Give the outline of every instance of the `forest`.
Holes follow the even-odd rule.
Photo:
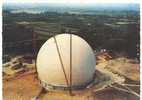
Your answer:
[[[94,50],[99,52],[101,49],[105,49],[110,52],[124,53],[127,57],[138,58],[139,60],[140,40],[140,16],[138,11],[94,11],[93,14],[74,13],[66,12],[62,13],[58,12],[52,12],[46,11],[48,12],[34,13],[25,13],[27,12],[13,13],[8,10],[3,10],[3,33],[2,31],[3,37],[3,55],[10,54],[10,53],[33,52],[33,34],[37,34],[37,42],[36,40],[37,46],[37,51],[45,41],[52,36],[58,34],[67,33],[72,34],[76,34],[80,36],[86,40],[91,46]]]

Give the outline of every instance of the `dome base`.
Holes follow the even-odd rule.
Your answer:
[[[85,85],[75,86],[71,86],[73,87],[67,86],[62,86],[56,85],[48,84],[42,81],[40,81],[41,86],[47,90],[50,91],[69,91],[71,87],[72,90],[79,90],[87,88],[88,86],[94,82],[94,79],[93,79],[87,83],[83,84]]]

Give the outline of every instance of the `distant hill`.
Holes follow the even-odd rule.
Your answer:
[[[133,3],[127,4],[98,4],[100,5],[96,4],[82,5],[67,5],[69,4],[65,5],[47,4],[43,3],[39,4],[34,4],[30,3],[26,4],[17,4],[11,3],[9,4],[4,4],[3,6],[3,10],[8,10],[13,12],[16,13],[22,12],[35,13],[48,12],[46,11],[53,12],[57,12],[61,13],[68,12],[77,12],[82,13],[90,11],[94,12],[92,11],[140,11],[140,5],[138,4],[131,4]]]

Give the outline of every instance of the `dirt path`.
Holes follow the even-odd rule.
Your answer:
[[[4,100],[30,100],[30,98],[31,98],[37,94],[40,88],[38,84],[38,80],[36,79],[35,78],[34,74],[28,74],[30,75],[26,75],[21,78],[19,78],[7,81],[4,80],[3,83],[3,96]]]
[[[70,96],[68,92],[52,92],[44,94],[40,99],[41,100],[139,100],[139,98],[131,94],[130,94],[120,91],[111,88],[107,88],[103,90],[97,92],[93,92],[96,90],[93,88],[89,90],[85,90],[78,92],[74,92],[75,94],[74,96]],[[39,80],[35,79],[35,74],[27,74],[23,76],[21,77],[23,78],[16,78],[12,80],[6,81],[5,79],[3,82],[3,100],[32,100],[33,97],[37,95],[40,90],[40,85],[39,87],[38,81]]]

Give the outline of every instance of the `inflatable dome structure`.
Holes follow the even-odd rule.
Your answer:
[[[87,42],[83,39],[76,35],[70,34],[60,34],[53,37],[52,37],[44,43],[42,47],[41,47],[37,56],[36,66],[37,68],[38,77],[40,80],[43,87],[49,90],[52,89],[61,89],[65,90],[70,88],[75,89],[80,89],[85,87],[90,83],[93,81],[95,68],[96,63],[95,56],[92,49]]]

